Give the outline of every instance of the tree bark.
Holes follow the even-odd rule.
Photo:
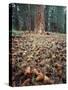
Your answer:
[[[40,5],[38,5],[37,7],[36,5],[36,9],[35,22],[35,28],[34,29],[36,33],[40,33],[40,34],[44,32],[45,31],[45,27],[44,14],[44,6]]]

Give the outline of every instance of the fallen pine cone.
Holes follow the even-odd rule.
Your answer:
[[[61,65],[57,63],[56,62],[55,67],[57,70],[61,70],[62,69],[62,65]]]
[[[25,80],[22,85],[25,86],[25,85],[29,85],[30,79],[29,78]]]
[[[45,81],[49,81],[51,79],[45,75],[44,78]]]
[[[39,73],[36,79],[36,81],[40,81],[44,80],[44,75],[41,73]]]
[[[31,74],[31,68],[29,67],[27,67],[25,71],[25,75],[27,75]]]
[[[32,72],[36,75],[40,74],[39,73],[37,69],[35,67]]]
[[[45,75],[44,78],[44,82],[47,84],[54,84],[54,81],[50,79],[50,78]]]
[[[57,76],[62,77],[62,70],[58,70],[57,72]]]

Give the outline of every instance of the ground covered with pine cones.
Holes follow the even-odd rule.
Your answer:
[[[47,32],[46,32],[42,34],[37,34],[33,32],[21,31],[20,32],[16,33],[18,32],[13,32],[12,35],[12,52],[9,54],[12,55],[12,58],[10,58],[10,63],[11,61],[10,65],[12,65],[12,86],[24,86],[39,85],[56,84],[66,83],[66,34],[57,33]],[[11,45],[11,42],[10,43]]]

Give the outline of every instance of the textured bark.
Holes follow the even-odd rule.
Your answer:
[[[38,5],[37,7],[36,5],[36,9],[35,22],[35,29],[34,29],[36,33],[43,33],[45,31],[45,27],[44,16],[44,6],[40,5]]]

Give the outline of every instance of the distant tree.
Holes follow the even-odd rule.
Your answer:
[[[28,3],[28,9],[27,20],[27,30],[31,31],[31,16],[30,5]]]
[[[19,30],[19,24],[18,15],[17,8],[17,4],[14,4],[13,2],[12,7],[12,28],[18,30]]]

